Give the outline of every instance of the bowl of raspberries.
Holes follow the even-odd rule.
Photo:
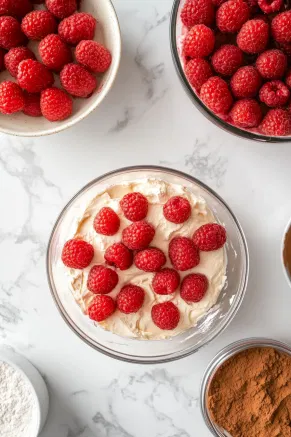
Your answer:
[[[118,71],[121,53],[121,38],[117,16],[110,0],[17,0],[0,0],[0,131],[9,134],[23,136],[40,136],[59,132],[75,124],[84,118],[100,104],[111,88]]]
[[[185,88],[200,111],[214,123],[225,130],[238,136],[260,141],[289,141],[291,132],[291,11],[289,3],[283,0],[177,0],[174,4],[171,23],[171,41],[173,58],[179,75]]]

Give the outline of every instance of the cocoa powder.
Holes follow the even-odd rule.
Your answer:
[[[213,421],[228,432],[233,437],[291,437],[291,356],[279,352],[272,348],[258,348],[249,349],[236,355],[225,362],[216,372],[210,384],[208,395],[208,408]]]

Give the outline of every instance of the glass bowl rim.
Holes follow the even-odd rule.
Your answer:
[[[66,204],[58,216],[52,229],[48,242],[46,254],[46,271],[49,288],[56,306],[63,319],[71,330],[83,341],[92,348],[105,355],[118,360],[126,362],[142,364],[157,364],[175,361],[189,356],[208,344],[224,331],[234,318],[243,300],[247,286],[249,274],[249,253],[246,238],[242,228],[238,220],[226,202],[213,190],[201,181],[190,175],[178,170],[166,167],[153,165],[138,165],[119,168],[101,175],[91,181],[78,191]],[[113,351],[107,347],[99,347],[92,343],[66,312],[56,291],[51,277],[50,250],[53,238],[61,220],[74,201],[84,192],[89,189],[97,183],[112,176],[116,176],[131,171],[158,171],[172,174],[190,181],[206,190],[224,206],[234,221],[237,230],[241,238],[245,265],[245,271],[243,279],[243,283],[238,291],[236,302],[231,308],[230,313],[226,316],[223,324],[202,344],[184,352],[181,352],[177,355],[172,352],[166,355],[146,358]]]
[[[241,138],[262,142],[274,143],[287,142],[291,142],[291,135],[285,137],[267,136],[247,131],[239,128],[226,122],[215,114],[201,101],[193,90],[188,81],[182,67],[178,51],[177,42],[177,36],[176,31],[179,7],[182,0],[174,0],[174,1],[171,13],[170,24],[170,42],[172,57],[176,70],[176,71],[184,89],[194,104],[207,119],[217,126],[221,128],[225,131]]]

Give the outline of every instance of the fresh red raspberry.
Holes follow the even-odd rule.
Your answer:
[[[104,255],[107,264],[115,267],[120,269],[121,271],[126,270],[130,268],[133,262],[133,255],[132,251],[127,248],[124,244],[120,242],[121,243],[115,243],[107,248]]]
[[[59,24],[58,32],[60,36],[63,40],[69,44],[73,45],[77,45],[80,41],[85,40],[92,40],[94,37],[96,25],[96,20],[91,14],[85,13],[76,13],[66,18]]]
[[[286,85],[280,80],[274,80],[276,81],[266,82],[260,90],[259,97],[261,101],[270,107],[277,107],[284,106],[288,101],[290,97],[290,91]]]
[[[57,29],[57,23],[54,17],[50,12],[42,10],[36,10],[38,11],[33,11],[26,15],[22,21],[21,28],[24,33],[29,39],[34,40],[41,40],[49,34],[55,33]]]
[[[215,43],[215,39],[214,32],[208,27],[203,24],[198,24],[193,26],[185,37],[183,45],[183,49],[184,55],[191,58],[204,57],[208,56],[213,50]]]
[[[191,207],[189,202],[187,199],[180,196],[174,196],[169,199],[163,207],[163,213],[165,218],[169,221],[173,223],[179,224],[183,223],[188,220],[191,214]]]
[[[117,233],[119,229],[120,225],[120,220],[118,216],[114,210],[109,207],[103,207],[97,214],[94,220],[94,225],[93,223],[94,228],[97,233],[109,236],[111,236]]]
[[[284,52],[287,57],[290,63],[291,57],[291,43],[281,43],[279,44],[278,44],[280,49]]]
[[[232,33],[238,32],[241,28],[244,23],[249,19],[250,15],[250,11],[248,5],[244,1],[240,0],[229,0],[222,4],[219,8],[216,14],[216,22],[218,27],[221,32]]]
[[[259,55],[256,62],[256,67],[261,76],[266,79],[277,79],[282,78],[287,68],[287,58],[285,54],[281,50],[275,49],[270,50],[266,51]]]
[[[83,269],[89,266],[93,258],[94,254],[94,249],[92,245],[80,239],[73,239],[66,242],[63,249],[62,254],[62,260],[65,265],[70,268],[77,269]]]
[[[261,77],[255,67],[251,66],[245,66],[237,70],[231,79],[230,85],[233,93],[235,97],[240,98],[247,98],[254,97],[258,92],[260,88],[262,81]]]
[[[151,312],[151,316],[153,321],[156,326],[163,330],[172,330],[176,328],[180,320],[180,314],[179,310],[177,306],[171,302],[165,302],[163,303],[157,304],[153,306]]]
[[[154,237],[155,233],[155,229],[148,223],[143,221],[133,223],[122,231],[122,241],[129,249],[134,250],[142,250],[148,247]]]
[[[82,41],[77,45],[75,54],[77,62],[81,64],[88,69],[94,73],[103,73],[108,70],[111,64],[112,58],[110,51],[100,43],[93,41],[88,40],[86,41]]]
[[[226,241],[226,231],[224,227],[216,223],[209,223],[202,226],[196,230],[193,236],[193,241],[196,246],[202,251],[212,251],[217,250],[222,247],[223,247]]]
[[[291,41],[291,11],[289,10],[290,11],[283,12],[274,17],[271,24],[271,28],[273,37],[277,42],[282,43],[290,43]]]
[[[23,92],[19,86],[15,83],[10,81],[5,81],[0,84],[0,112],[4,114],[10,114],[21,111],[24,107],[24,97]]]
[[[51,87],[44,90],[41,94],[41,110],[44,117],[48,120],[52,122],[59,121],[66,119],[72,114],[73,106],[73,102],[71,97],[64,91],[60,89],[55,87]]]
[[[213,54],[211,62],[214,69],[217,73],[226,76],[230,76],[234,74],[237,70],[243,63],[243,54],[241,50],[236,46],[230,44],[226,44],[221,47]]]
[[[173,269],[169,268],[165,268],[160,271],[156,273],[153,279],[152,283],[152,287],[155,293],[161,295],[168,295],[173,293],[178,289],[180,282],[180,277],[178,273],[178,272]]]
[[[233,99],[227,84],[224,80],[217,76],[212,76],[214,77],[209,78],[207,82],[201,86],[200,97],[204,104],[210,109],[214,112],[218,114],[226,114],[229,110],[233,103]]]
[[[96,265],[91,268],[88,276],[87,285],[88,290],[95,294],[107,294],[111,292],[117,285],[119,280],[118,274],[113,270],[107,267],[100,265]]]
[[[130,193],[125,195],[120,202],[120,206],[126,218],[131,221],[138,221],[142,220],[147,216],[148,210],[148,201],[145,196],[138,192],[133,192],[135,193]]]
[[[290,68],[287,72],[285,79],[285,82],[290,89],[291,89],[291,70]]]
[[[255,127],[259,125],[262,119],[262,113],[261,108],[258,102],[254,99],[243,99],[237,101],[233,106],[230,112],[230,116],[234,124],[239,127],[246,128],[250,128]]]
[[[16,78],[18,73],[18,67],[20,63],[21,62],[26,59],[35,59],[35,56],[33,52],[28,48],[23,46],[24,47],[17,47],[10,49],[8,53],[6,54],[4,59],[6,68],[12,76]]]
[[[89,96],[93,93],[97,86],[97,82],[96,78],[83,67],[76,64],[71,63],[64,66],[60,74],[61,83],[64,89],[70,94],[77,97],[82,97],[84,98]]]
[[[137,268],[146,272],[155,272],[160,270],[166,262],[166,258],[164,254],[160,249],[152,247],[149,248],[141,251],[140,251],[135,255],[134,260],[135,265]]]
[[[205,59],[199,58],[191,59],[187,64],[184,71],[187,78],[191,86],[199,92],[203,84],[213,75],[211,67],[209,63]]]
[[[5,63],[4,59],[6,52],[5,50],[0,47],[0,72],[4,70],[5,70]]]
[[[20,46],[26,42],[25,35],[22,33],[20,24],[14,17],[8,16],[0,16],[0,46],[3,48],[8,50],[14,47]]]
[[[56,17],[61,20],[71,15],[75,12],[77,11],[77,1],[75,0],[46,0],[45,3],[48,10]]]
[[[135,313],[140,310],[144,302],[145,294],[144,290],[140,287],[132,284],[128,284],[123,287],[117,296],[117,307],[121,312],[126,314]]]
[[[211,0],[187,0],[185,3],[181,12],[181,20],[183,24],[189,28],[197,24],[201,24],[210,25],[213,23],[215,14],[213,5]]]
[[[181,298],[187,302],[196,303],[200,302],[206,294],[209,284],[207,277],[203,274],[190,274],[183,279],[180,292]]]
[[[222,5],[220,4],[222,4],[227,0],[212,0],[212,3],[215,8],[220,8],[218,7]]]
[[[171,240],[169,247],[169,257],[171,262],[175,269],[181,271],[185,271],[195,267],[199,264],[200,258],[199,251],[197,247],[190,238],[182,237],[176,237]]]
[[[280,10],[283,4],[283,0],[258,0],[258,4],[260,8],[263,12],[267,14],[271,14]]]
[[[237,37],[237,44],[241,50],[247,53],[254,54],[259,53],[264,51],[268,44],[269,36],[269,26],[266,22],[261,19],[253,19],[246,22],[242,27]]]
[[[42,114],[40,106],[40,94],[36,94],[24,92],[25,104],[24,106],[23,113],[29,116],[36,117],[42,116]]]
[[[72,61],[72,55],[71,50],[63,40],[59,36],[54,34],[50,34],[45,37],[40,43],[38,48],[40,56],[42,61],[48,68],[57,72],[61,71],[64,66]]]
[[[96,295],[92,303],[88,309],[88,314],[89,318],[95,321],[100,322],[101,322],[108,318],[115,312],[116,308],[116,304],[114,300],[109,296],[103,295]]]
[[[259,127],[260,131],[264,134],[268,136],[283,136],[290,135],[291,131],[291,120],[290,113],[286,110],[278,108],[276,109],[272,109],[267,113]]]
[[[54,77],[51,71],[47,69],[44,65],[37,61],[32,59],[28,59],[23,61],[19,64],[17,77],[19,85],[24,89],[32,93],[38,93],[47,88],[53,85],[54,81]]]
[[[32,10],[32,5],[30,1],[28,0],[0,0],[0,15],[6,15],[15,17],[20,19],[22,18],[28,13]]]

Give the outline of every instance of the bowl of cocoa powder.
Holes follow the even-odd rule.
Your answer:
[[[213,435],[220,437],[291,437],[291,349],[288,345],[274,340],[262,338],[249,338],[232,344],[219,352],[208,367],[204,376],[201,389],[201,408],[206,424]]]

